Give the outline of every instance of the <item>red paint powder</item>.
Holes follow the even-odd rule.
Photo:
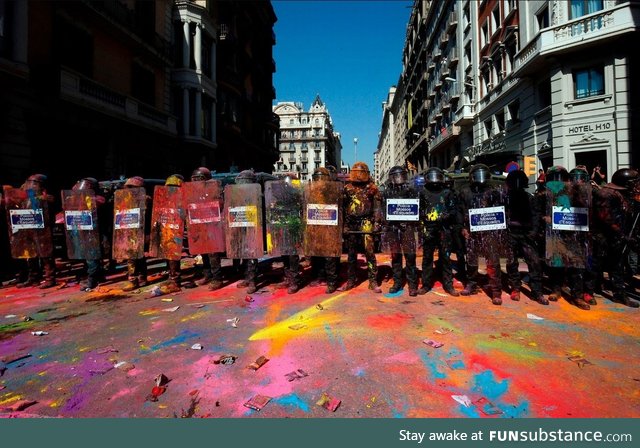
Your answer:
[[[413,316],[408,314],[402,313],[394,313],[396,314],[382,315],[378,315],[372,316],[367,318],[367,322],[368,326],[375,328],[386,329],[396,329],[406,325],[409,321],[413,319]]]

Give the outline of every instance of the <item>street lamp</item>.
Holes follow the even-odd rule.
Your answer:
[[[354,163],[357,162],[357,150],[358,138],[356,137],[355,136],[353,140],[354,146],[354,155],[355,153],[354,159]]]

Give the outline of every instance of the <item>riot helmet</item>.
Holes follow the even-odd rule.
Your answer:
[[[76,183],[72,189],[75,190],[92,190],[97,193],[99,186],[97,179],[90,177],[79,179]]]
[[[424,175],[416,175],[413,180],[414,186],[414,187],[419,189],[420,188],[424,187],[426,182]]]
[[[331,165],[327,165],[326,168],[328,171],[329,172],[330,180],[334,181],[337,180],[337,170],[335,166]]]
[[[257,178],[256,177],[255,172],[252,170],[242,170],[238,175],[235,180],[236,185],[237,184],[248,184],[255,183]]]
[[[640,178],[640,173],[636,169],[630,168],[623,168],[618,170],[613,174],[610,183],[620,188],[617,189],[626,189],[630,188],[630,184]]]
[[[441,168],[437,167],[430,167],[425,174],[425,182],[427,186],[434,185],[444,186],[445,182],[445,173]]]
[[[513,190],[524,189],[528,187],[529,179],[525,172],[521,170],[513,170],[507,174],[506,180],[506,184],[509,190]]]
[[[134,177],[130,177],[125,181],[124,186],[126,188],[143,187],[144,185],[144,180],[142,177],[138,176],[132,176]]]
[[[315,169],[314,173],[312,175],[312,180],[315,181],[329,181],[331,180],[331,176],[330,172],[327,168],[321,167]]]
[[[390,169],[389,174],[389,183],[397,186],[406,184],[408,179],[407,176],[407,171],[404,167],[400,166],[395,166]]]
[[[370,178],[370,172],[368,167],[366,163],[362,162],[355,162],[351,170],[349,180],[352,182],[369,182]]]
[[[208,168],[204,167],[199,167],[192,172],[191,177],[191,181],[204,181],[212,179],[211,172]]]
[[[165,186],[172,186],[181,187],[185,178],[182,175],[178,174],[172,174],[167,178],[165,182]]]
[[[555,181],[560,182],[567,182],[569,179],[569,175],[567,171],[564,167],[557,165],[558,166],[553,166],[548,169],[546,177],[546,182],[551,182]]]
[[[591,180],[590,179],[588,172],[582,168],[576,167],[569,172],[570,179],[572,183],[587,183]]]
[[[488,184],[488,183],[491,178],[491,174],[488,166],[484,164],[475,164],[471,169],[469,173],[469,180],[471,184],[480,185],[484,185]]]
[[[24,185],[24,189],[29,190],[29,189],[41,192],[44,188],[47,180],[47,176],[43,174],[33,174],[27,179]]]

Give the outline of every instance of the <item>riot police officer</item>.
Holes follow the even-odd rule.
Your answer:
[[[237,283],[236,287],[240,288],[247,287],[246,293],[251,294],[257,290],[257,286],[256,288],[258,273],[258,258],[244,259],[243,261],[245,272],[245,278]],[[257,178],[253,170],[242,170],[235,179],[235,183],[239,185],[257,183]],[[262,241],[258,244],[262,245]]]
[[[363,162],[355,162],[351,170],[349,180],[344,189],[344,201],[343,206],[348,255],[347,260],[347,268],[348,280],[343,289],[348,290],[356,287],[357,250],[360,242],[364,242],[364,250],[368,269],[369,289],[377,293],[383,292],[377,283],[377,263],[374,250],[374,232],[381,223],[380,203],[382,198],[379,189],[371,179],[368,166]]]
[[[132,291],[136,289],[147,285],[147,267],[146,258],[143,256],[142,258],[130,259],[127,260],[127,277],[128,281],[122,289],[124,291]],[[149,196],[145,196],[146,207],[145,208],[145,227],[143,232],[145,241],[143,244],[148,247],[148,238],[150,226],[151,208],[151,199]],[[134,176],[128,178],[125,182],[123,188],[144,188],[144,179],[139,176]]]
[[[393,278],[393,286],[389,289],[389,293],[395,293],[400,291],[403,285],[402,274],[402,259],[404,253],[406,273],[409,289],[409,296],[417,296],[418,284],[416,262],[416,253],[417,247],[415,235],[417,230],[417,223],[419,218],[418,193],[408,185],[408,172],[403,166],[393,166],[389,172],[388,185],[383,194],[386,207],[386,218],[383,233],[383,248],[387,247],[391,252],[391,259]],[[405,201],[415,200],[416,205],[413,209],[409,206],[406,213],[392,213],[400,208],[392,201],[396,200]],[[415,215],[411,214],[415,208]]]
[[[456,206],[453,192],[445,186],[445,175],[442,169],[435,167],[430,167],[425,174],[425,188],[420,192],[421,231],[423,251],[422,270],[422,286],[417,293],[424,294],[432,289],[434,283],[433,274],[433,260],[434,251],[438,249],[438,255],[442,273],[442,282],[443,288],[450,296],[459,296],[453,285],[453,278],[450,259],[451,243],[451,237],[450,228],[456,220]]]

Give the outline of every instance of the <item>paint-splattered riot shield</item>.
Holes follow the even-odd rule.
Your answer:
[[[93,191],[85,190],[62,190],[62,204],[64,212],[64,218],[67,246],[67,255],[69,259],[79,259],[96,260],[101,258],[101,250],[98,223],[97,207],[96,198]]]
[[[496,254],[502,257],[507,257],[510,253],[510,246],[506,226],[507,226],[505,205],[506,203],[505,190],[497,188],[485,192],[482,196],[474,198],[472,205],[468,211],[468,219],[470,236],[467,242],[467,252],[475,255],[479,257],[489,257]]]
[[[235,259],[257,259],[263,257],[264,253],[263,244],[263,213],[261,189],[260,184],[240,184],[236,185],[227,185],[224,190],[225,200],[225,232],[227,257]]]
[[[53,253],[52,226],[48,210],[48,204],[46,200],[36,195],[34,190],[25,190],[8,187],[4,187],[4,198],[7,215],[11,256],[17,258],[51,257]]]
[[[130,259],[140,259],[144,257],[144,249],[145,235],[144,235],[146,207],[146,193],[144,187],[136,187],[117,190],[114,195],[113,247],[112,252],[113,259],[120,261]]]
[[[266,233],[267,253],[273,256],[292,255],[299,255],[302,251],[303,226],[302,217],[303,204],[302,191],[297,180],[297,186],[283,181],[270,181],[265,184]]]
[[[154,191],[149,252],[149,256],[170,260],[180,260],[182,255],[184,231],[184,218],[183,191],[181,187],[171,186],[156,186]]]
[[[545,213],[546,218],[545,259],[549,267],[563,267],[586,268],[591,256],[590,219],[592,186],[588,184],[575,184],[558,181],[551,181],[546,183],[547,192],[547,209]]]
[[[390,188],[385,191],[383,199],[384,209],[384,223],[381,238],[381,250],[385,253],[394,253],[415,254],[418,248],[418,241],[417,234],[419,218],[419,196],[418,192],[410,188],[396,189]]]
[[[303,214],[305,226],[303,246],[305,256],[332,257],[339,257],[342,252],[342,240],[343,224],[342,207],[343,183],[335,181],[315,181],[305,185],[304,196],[304,207]]]
[[[189,251],[191,255],[225,252],[225,246],[224,222],[222,215],[224,204],[221,185],[218,180],[187,182],[183,184],[183,199],[185,206],[187,234],[189,246]]]

